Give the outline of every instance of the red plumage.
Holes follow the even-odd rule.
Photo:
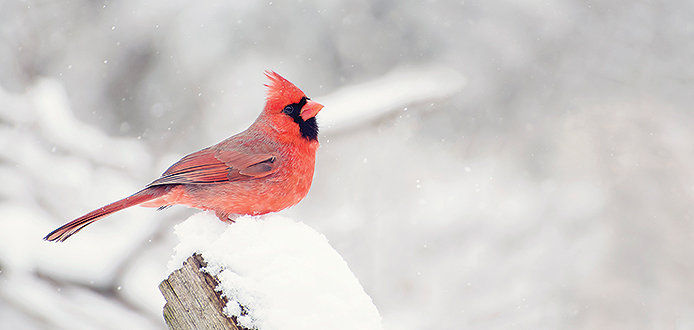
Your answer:
[[[205,210],[213,210],[221,220],[227,221],[230,215],[256,215],[279,211],[297,203],[306,196],[311,185],[314,170],[315,154],[319,144],[317,140],[317,127],[315,116],[323,106],[308,99],[300,89],[275,72],[265,72],[269,80],[266,105],[257,119],[248,129],[217,144],[186,156],[167,169],[161,177],[133,195],[98,209],[74,220],[48,234],[45,239],[51,241],[63,241],[89,224],[107,215],[131,206],[161,207],[180,204]]]

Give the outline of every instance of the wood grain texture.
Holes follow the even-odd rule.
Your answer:
[[[243,330],[244,328],[237,326],[235,320],[222,314],[222,310],[226,303],[226,299],[221,297],[219,292],[214,291],[219,282],[216,278],[202,271],[206,264],[201,255],[195,254],[185,261],[182,268],[176,270],[169,275],[167,279],[160,283],[159,288],[167,301],[163,310],[164,319],[170,329],[224,329]]]

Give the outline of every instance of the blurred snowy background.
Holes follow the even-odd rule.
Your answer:
[[[626,328],[694,329],[694,115],[694,1],[378,1],[305,1],[297,2],[128,0],[120,1],[26,1],[0,0],[0,328],[155,329],[164,327],[161,316],[162,299],[157,288],[176,241],[171,228],[194,212],[179,206],[162,212],[141,208],[128,209],[90,227],[63,245],[40,241],[48,231],[88,211],[139,190],[181,156],[221,140],[247,127],[263,106],[265,68],[280,72],[323,105],[321,145],[313,188],[302,204],[283,213],[323,232],[348,263],[378,307],[387,329]]]

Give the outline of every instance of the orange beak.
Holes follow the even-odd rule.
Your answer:
[[[307,120],[316,116],[318,113],[324,106],[316,102],[309,100],[307,102],[302,108],[300,115],[303,120]]]

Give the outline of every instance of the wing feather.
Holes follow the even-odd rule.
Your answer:
[[[162,177],[152,182],[148,186],[171,184],[209,184],[238,181],[267,176],[277,171],[278,167],[277,156],[270,153],[252,153],[235,150],[221,150],[214,148],[207,148],[186,156],[170,167],[163,173]]]

